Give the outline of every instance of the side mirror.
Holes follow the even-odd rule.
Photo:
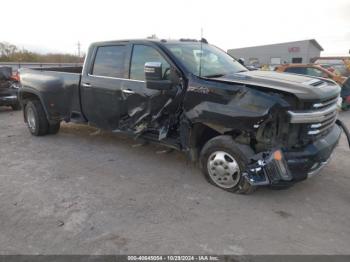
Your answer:
[[[144,68],[146,84],[146,87],[150,89],[157,90],[169,90],[173,87],[172,81],[164,79],[163,78],[162,62],[146,62]]]
[[[242,65],[244,66],[245,65],[245,61],[244,58],[239,58],[237,61]]]

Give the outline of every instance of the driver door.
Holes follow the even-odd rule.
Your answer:
[[[170,74],[170,64],[157,48],[149,45],[135,44],[134,43],[132,51],[129,72],[129,80],[123,83],[121,102],[123,106],[123,115],[121,116],[120,129],[132,130],[135,133],[141,133],[148,128],[162,125],[161,121],[161,117],[166,107],[171,104],[176,93],[176,91],[172,90],[167,91],[153,90],[146,88],[144,68],[146,62],[161,62],[162,66],[162,74],[165,80]],[[178,87],[174,87],[175,90]]]

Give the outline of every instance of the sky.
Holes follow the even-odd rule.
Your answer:
[[[200,39],[202,27],[204,37],[211,43],[225,50],[236,48],[308,39],[316,39],[325,50],[321,55],[349,55],[350,43],[350,0],[224,0],[118,0],[79,1],[75,0],[16,0],[16,1],[2,1],[0,20],[0,42],[5,41],[33,51],[46,52],[62,52],[76,54],[78,40],[81,44],[82,51],[86,51],[90,43],[96,41],[143,38],[154,34],[163,39],[193,38]]]

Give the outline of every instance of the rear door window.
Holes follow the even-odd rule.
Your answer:
[[[117,45],[113,46],[104,46],[98,47],[96,54],[92,72],[93,75],[102,76],[121,78],[125,77],[124,76],[125,70],[125,60],[127,56],[127,50],[126,46],[122,45]]]

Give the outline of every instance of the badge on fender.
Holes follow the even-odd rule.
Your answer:
[[[192,92],[194,92],[204,94],[208,94],[210,92],[209,88],[205,87],[202,87],[198,86],[200,87],[193,86],[189,86],[187,91]]]

